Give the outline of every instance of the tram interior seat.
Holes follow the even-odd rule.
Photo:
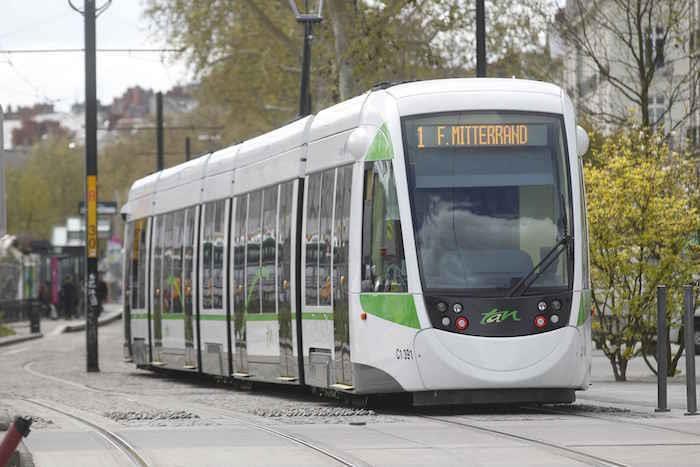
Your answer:
[[[433,272],[434,281],[439,281],[449,288],[506,288],[511,287],[513,283],[528,273],[533,268],[533,263],[529,254],[519,249],[482,249],[480,250],[442,250],[440,254],[441,260],[432,264],[439,264],[438,270]]]

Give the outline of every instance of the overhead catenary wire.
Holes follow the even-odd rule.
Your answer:
[[[0,53],[5,54],[50,54],[73,53],[84,53],[84,48],[46,48],[42,49],[0,49]],[[95,50],[100,53],[180,53],[184,51],[184,48],[179,49],[169,48],[102,48]]]

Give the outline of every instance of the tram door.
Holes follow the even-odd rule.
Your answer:
[[[310,385],[320,387],[334,386],[340,389],[352,388],[352,373],[350,357],[349,329],[348,254],[350,199],[352,176],[352,165],[310,174],[307,179],[304,242],[304,306],[302,316],[303,340],[304,348],[308,355],[308,370],[305,381]]]
[[[352,180],[352,165],[337,169],[334,210],[333,240],[333,301],[335,382],[345,386],[352,386],[352,372],[350,354],[348,277],[350,207]]]

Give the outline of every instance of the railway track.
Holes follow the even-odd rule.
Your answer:
[[[57,408],[42,402],[32,399],[20,399],[24,402],[38,406],[50,411],[55,412],[74,420],[90,428],[117,450],[123,454],[129,464],[139,467],[149,467],[151,464],[142,456],[138,452],[129,442],[112,431],[91,421],[79,416]]]
[[[472,423],[468,423],[462,420],[456,420],[439,417],[423,415],[417,415],[418,417],[429,420],[447,424],[459,426],[466,429],[491,434],[495,436],[528,443],[529,444],[549,451],[558,455],[587,465],[599,467],[627,467],[627,464],[622,463],[609,459],[589,454],[585,452],[543,440],[506,431],[493,429]]]
[[[286,440],[311,450],[324,457],[346,467],[366,467],[368,464],[351,458],[347,455],[291,433],[266,425],[252,421],[250,417],[235,412],[228,409],[218,408],[214,409],[194,403],[187,403],[188,407],[201,413],[216,416],[223,416],[228,419]],[[88,426],[97,432],[111,444],[127,455],[132,464],[143,467],[151,465],[144,460],[128,442],[109,430],[83,418],[31,399],[21,399],[27,402],[61,414],[76,420]],[[93,387],[58,377],[44,374],[31,368],[34,362],[28,362],[23,366],[24,370],[37,377],[89,391],[119,396],[127,399],[132,402],[138,402],[133,398],[136,394]],[[151,402],[161,403],[162,399],[155,396],[142,398]],[[166,402],[171,403],[168,399]]]

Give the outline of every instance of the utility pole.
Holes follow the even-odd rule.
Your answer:
[[[73,5],[72,0],[68,0],[69,5],[84,16],[85,66],[85,181],[84,196],[86,209],[85,216],[85,255],[86,327],[87,372],[99,372],[98,347],[98,332],[97,321],[99,310],[99,304],[96,291],[98,278],[98,245],[97,208],[98,197],[97,182],[98,175],[97,158],[97,107],[96,84],[96,17],[109,7],[111,0],[107,0],[101,7],[97,8],[95,0],[84,0],[84,7],[82,11]]]
[[[0,105],[0,237],[4,236],[7,232],[6,200],[5,191],[5,181],[4,158],[4,132],[3,134],[4,111]]]
[[[322,22],[322,16],[323,0],[317,0],[315,8],[309,8],[308,0],[304,0],[304,10],[300,12],[294,0],[289,0],[291,9],[295,15],[297,22],[302,23],[304,28],[304,35],[300,92],[299,116],[304,117],[311,114],[311,96],[309,90],[311,59],[311,43],[313,39],[313,25],[318,24]]]
[[[163,135],[164,131],[163,116],[163,97],[162,92],[156,92],[156,127],[157,161],[157,171],[162,171],[164,168],[164,144]]]
[[[486,54],[485,31],[485,11],[484,0],[476,0],[476,59],[477,57],[476,74],[477,77],[486,77]]]
[[[189,161],[191,158],[191,139],[188,135],[185,140],[185,161]]]

